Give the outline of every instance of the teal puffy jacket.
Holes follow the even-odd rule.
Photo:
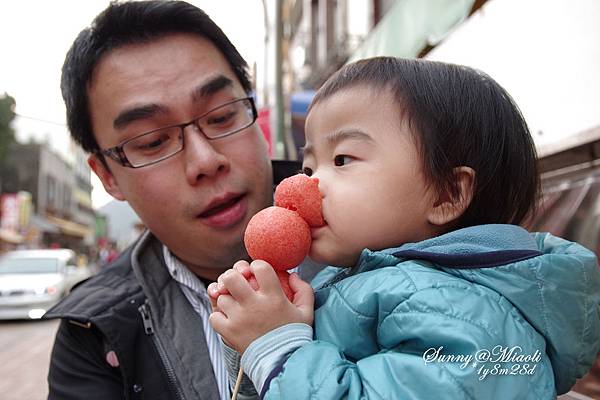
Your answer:
[[[282,371],[266,383],[265,399],[554,399],[557,393],[564,393],[590,368],[600,347],[600,275],[595,255],[581,246],[547,234],[531,234],[519,227],[508,225],[483,225],[459,230],[418,243],[378,252],[364,251],[357,266],[347,271],[329,267],[316,277],[315,283],[328,281],[315,292],[314,341],[299,348],[286,359]]]

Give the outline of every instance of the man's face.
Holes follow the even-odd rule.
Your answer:
[[[272,172],[265,139],[256,123],[234,135],[209,141],[193,126],[188,126],[184,132],[185,149],[174,156],[155,164],[135,169],[125,167],[107,157],[108,170],[95,155],[89,158],[90,165],[109,193],[118,200],[127,200],[147,227],[175,254],[198,275],[205,278],[214,278],[238,259],[246,257],[243,241],[243,234],[250,217],[272,203]],[[101,149],[115,146],[126,140],[155,129],[189,121],[226,102],[247,96],[223,55],[210,41],[194,35],[174,34],[148,43],[123,46],[106,54],[96,66],[88,90],[93,131]]]

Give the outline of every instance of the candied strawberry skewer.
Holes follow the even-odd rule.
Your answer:
[[[294,268],[302,262],[309,252],[312,240],[310,228],[317,227],[324,225],[321,196],[318,187],[318,179],[311,178],[303,174],[299,174],[283,180],[277,187],[275,193],[275,205],[260,211],[251,218],[245,232],[244,241],[248,254],[253,260],[264,260],[275,269],[283,291],[287,298],[292,303],[294,294],[289,284],[289,274],[287,270]],[[258,290],[258,283],[248,268],[242,272],[244,276],[254,290]],[[232,396],[232,400],[236,399],[244,369],[240,368]],[[229,293],[225,290],[217,295]]]
[[[289,274],[284,271],[297,267],[308,254],[311,243],[311,235],[310,228],[324,225],[321,208],[321,197],[318,187],[318,180],[303,174],[298,174],[282,181],[277,187],[275,193],[275,205],[267,208],[254,215],[247,226],[244,238],[244,242],[249,255],[254,260],[263,260],[269,263],[277,272],[283,289],[291,302],[293,298],[293,294],[289,287]]]

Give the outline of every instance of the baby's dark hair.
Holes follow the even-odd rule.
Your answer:
[[[358,86],[367,86],[376,90],[390,90],[399,106],[398,116],[408,122],[410,129],[416,136],[415,140],[421,157],[425,177],[439,193],[447,193],[455,199],[461,194],[453,171],[455,167],[466,166],[476,171],[472,202],[456,222],[455,228],[494,223],[521,224],[534,214],[540,185],[535,146],[525,121],[519,109],[508,93],[496,82],[486,74],[468,67],[439,62],[388,57],[378,57],[363,60],[347,65],[337,72],[322,86],[313,99],[311,107],[339,91]]]

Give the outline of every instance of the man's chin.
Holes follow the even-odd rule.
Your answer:
[[[199,252],[192,255],[193,258],[197,265],[202,265],[212,269],[217,269],[223,271],[232,267],[234,263],[240,260],[248,260],[249,257],[244,246],[243,242],[227,246],[211,247],[209,252]]]

